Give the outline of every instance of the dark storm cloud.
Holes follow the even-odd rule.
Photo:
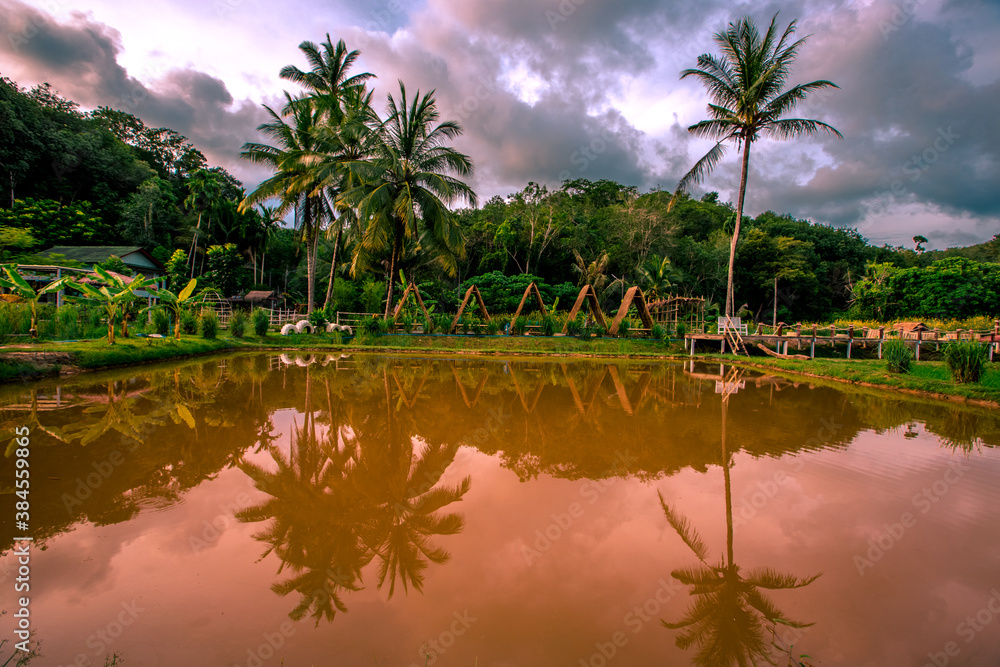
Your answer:
[[[255,129],[265,117],[258,104],[247,102],[236,104],[223,81],[193,69],[169,70],[150,87],[131,76],[117,61],[121,46],[119,33],[79,12],[73,13],[70,23],[61,24],[46,13],[14,0],[1,0],[0,5],[0,23],[8,28],[0,44],[0,54],[13,70],[4,73],[17,79],[27,77],[39,82],[49,82],[61,94],[87,107],[108,106],[137,115],[150,127],[168,127],[184,135],[205,154],[211,164],[220,165],[235,173],[254,174],[236,162],[240,146],[256,136]]]

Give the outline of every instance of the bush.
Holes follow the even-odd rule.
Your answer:
[[[451,316],[444,314],[440,314],[432,316],[433,322],[433,329],[434,333],[443,334],[448,334],[452,320]]]
[[[582,332],[584,328],[579,320],[580,319],[568,320],[566,327],[567,329],[567,335],[575,337],[580,337]]]
[[[247,320],[247,316],[245,312],[241,310],[235,310],[232,314],[229,323],[229,327],[231,335],[236,338],[243,338],[246,328]]]
[[[630,321],[626,318],[621,321],[618,328],[618,337],[623,338],[628,338],[631,325]]]
[[[402,319],[402,325],[403,329],[406,334],[410,334],[413,332],[414,324],[414,318],[409,315],[405,315]]]
[[[255,334],[260,337],[265,337],[268,331],[270,324],[270,315],[263,308],[256,308],[252,314],[252,321]]]
[[[524,316],[520,316],[513,322],[512,329],[512,333],[515,335],[521,336],[525,334],[528,324],[527,320]]]
[[[218,317],[213,309],[206,308],[202,312],[200,319],[201,336],[206,339],[216,339],[219,326]]]
[[[975,383],[979,382],[986,369],[988,357],[988,347],[972,341],[949,344],[943,350],[944,360],[950,371],[954,380],[960,383]]]
[[[183,333],[188,334],[195,334],[198,329],[198,319],[194,314],[189,311],[183,311],[181,318],[181,328]]]
[[[324,328],[327,322],[325,311],[321,309],[317,309],[308,314],[307,319],[313,326],[316,329]]]
[[[886,341],[883,345],[883,358],[886,362],[887,370],[892,373],[905,373],[909,372],[911,362],[913,358],[913,354],[905,343],[900,340],[893,339]]]
[[[676,334],[677,338],[683,339],[687,331],[686,326],[683,322],[679,322],[676,326]]]
[[[493,316],[486,324],[486,333],[489,335],[496,335],[499,333],[501,326],[500,320]]]
[[[379,317],[374,316],[363,319],[361,322],[360,328],[362,332],[367,335],[376,337],[382,335],[382,325]]]
[[[544,336],[553,336],[555,333],[557,325],[555,316],[548,312],[542,319],[540,324],[541,331]]]
[[[158,308],[152,311],[152,321],[153,327],[156,333],[162,335],[168,335],[170,327],[170,320],[169,313],[162,308]]]
[[[654,324],[650,331],[650,338],[657,340],[663,340],[665,333],[662,327],[658,324]]]

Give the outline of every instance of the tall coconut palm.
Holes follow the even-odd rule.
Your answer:
[[[471,187],[460,179],[472,176],[474,168],[470,158],[445,144],[462,132],[458,123],[450,120],[440,122],[433,90],[421,97],[419,91],[410,99],[401,80],[399,100],[388,95],[388,118],[377,127],[371,147],[371,157],[346,163],[350,176],[358,184],[343,194],[344,202],[357,208],[362,233],[353,253],[351,271],[355,275],[373,265],[378,255],[389,253],[388,290],[385,313],[387,317],[393,300],[393,281],[405,238],[418,238],[422,227],[428,231],[427,241],[448,274],[456,275],[458,261],[464,254],[464,241],[458,224],[447,205],[463,200],[475,207],[477,198]]]
[[[291,122],[286,122],[283,117],[264,104],[270,120],[256,129],[277,144],[245,143],[240,157],[254,163],[270,167],[275,173],[263,182],[240,203],[240,210],[245,211],[255,205],[271,199],[277,200],[275,215],[283,216],[294,209],[297,229],[306,248],[307,264],[307,308],[310,313],[315,302],[315,265],[319,234],[324,219],[329,219],[331,211],[327,201],[317,190],[317,184],[313,170],[301,159],[302,155],[319,150],[319,135],[315,130],[321,122],[322,113],[315,104],[307,103],[303,98],[295,99],[286,93],[287,108]]]
[[[726,316],[733,316],[733,269],[746,192],[751,145],[761,137],[783,139],[826,132],[843,138],[836,129],[818,120],[782,117],[813,91],[837,86],[828,80],[818,80],[784,89],[789,70],[806,38],[791,42],[797,21],[792,21],[779,37],[775,13],[765,34],[761,35],[752,18],[745,16],[714,37],[722,52],[721,57],[705,53],[698,57],[698,68],[683,70],[681,78],[694,76],[706,86],[712,99],[708,107],[711,118],[698,122],[687,129],[697,136],[715,139],[717,143],[679,182],[673,201],[692,184],[700,182],[724,156],[727,141],[735,141],[742,154],[742,166],[734,231],[731,242],[726,301]]]
[[[280,77],[298,84],[309,91],[308,98],[317,102],[324,115],[324,119],[330,126],[338,126],[345,116],[345,100],[352,90],[364,89],[365,82],[374,77],[372,73],[362,73],[348,77],[348,73],[360,55],[358,50],[348,51],[345,41],[341,40],[334,46],[328,33],[326,41],[319,45],[309,41],[302,42],[299,47],[312,68],[308,71],[303,71],[293,65],[285,66],[280,72]]]

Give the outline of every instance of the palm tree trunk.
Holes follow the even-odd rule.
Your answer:
[[[732,507],[731,479],[726,440],[726,428],[728,399],[724,397],[722,401],[722,407],[721,436],[725,491],[727,526],[727,564],[731,569],[734,559],[734,529]]]
[[[337,255],[343,226],[341,222],[338,228],[334,246],[329,277],[327,294],[324,304],[324,308],[328,308],[331,299],[334,282],[335,271]]]
[[[735,254],[740,232],[748,174],[751,140],[744,138],[744,145],[741,178],[734,229],[731,244],[727,286],[726,309],[726,317],[734,317],[734,287],[733,283]]]
[[[198,237],[202,212],[199,211],[199,214],[195,232],[193,236],[191,255],[189,259],[191,267],[191,272],[189,278],[194,278],[194,269]]]
[[[388,284],[386,304],[384,318],[388,318],[393,299],[394,283],[393,277],[395,270],[396,258],[398,243],[398,239],[394,236],[390,262],[389,273],[387,279]]]
[[[312,312],[315,294],[314,271],[314,259],[312,251],[313,223],[312,216],[311,199],[307,196],[304,201],[303,234],[306,246],[307,264],[307,314]]]

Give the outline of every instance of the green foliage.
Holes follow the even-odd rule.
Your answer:
[[[243,338],[246,330],[247,320],[247,315],[245,311],[241,310],[234,310],[229,320],[229,328],[231,335],[237,338]]]
[[[447,334],[452,321],[452,317],[443,313],[436,315],[432,315],[433,325],[433,332],[439,334]]]
[[[500,321],[497,317],[493,317],[485,324],[485,330],[488,335],[497,335],[500,331],[502,325]]]
[[[317,309],[310,312],[307,318],[314,328],[318,329],[325,326],[327,322],[325,310],[321,309]]]
[[[665,333],[663,328],[658,324],[654,324],[651,329],[649,334],[651,339],[656,340],[661,340],[665,337]]]
[[[511,312],[515,311],[526,289],[531,282],[535,282],[546,304],[551,304],[557,297],[566,300],[574,300],[580,288],[568,283],[563,283],[555,286],[547,284],[543,278],[529,274],[506,276],[499,271],[494,271],[463,281],[463,290],[472,285],[477,285],[489,312]],[[526,308],[533,306],[533,301],[529,298]]]
[[[362,319],[360,326],[361,331],[366,335],[376,337],[381,335],[383,327],[381,318],[373,316]]]
[[[96,265],[110,272],[114,272],[123,275],[131,275],[131,272],[122,259],[115,255],[110,255],[106,260]]]
[[[214,310],[210,308],[204,308],[201,313],[200,318],[200,331],[203,338],[210,340],[216,338],[218,333],[219,323],[218,318]]]
[[[579,318],[567,321],[566,327],[568,336],[576,337],[580,337],[584,328],[583,324]]]
[[[886,363],[887,370],[891,373],[908,373],[913,359],[913,354],[907,345],[901,340],[893,339],[886,341],[883,345],[882,356]]]
[[[408,314],[401,318],[401,322],[403,329],[406,334],[412,333],[414,326],[414,319],[412,315]]]
[[[254,332],[258,337],[265,337],[268,331],[270,324],[270,317],[268,312],[261,308],[257,308],[252,312],[252,317]]]
[[[950,319],[971,317],[979,315],[996,316],[1000,311],[1000,264],[979,262],[962,257],[950,257],[933,262],[929,267],[902,268],[889,263],[873,263],[868,265],[866,277],[857,283],[854,292],[854,313],[864,319],[887,321],[902,318],[931,318]]]
[[[519,336],[523,336],[527,330],[528,322],[526,317],[522,315],[517,318],[513,322],[511,330],[513,334]]]
[[[678,322],[676,326],[676,337],[682,339],[683,339],[687,332],[687,326],[682,322]]]
[[[166,336],[169,332],[170,324],[170,318],[168,313],[162,309],[155,309],[152,313],[152,322],[155,333]]]
[[[620,323],[618,327],[617,333],[619,338],[628,338],[631,326],[630,320],[626,316]]]
[[[42,249],[57,245],[100,245],[109,236],[110,230],[100,216],[96,214],[91,203],[87,201],[80,201],[65,205],[49,199],[36,199],[28,197],[24,199],[16,199],[12,208],[0,208],[0,225],[12,228],[20,228],[29,230],[35,247]],[[26,242],[27,238],[22,238],[21,243]]]
[[[198,318],[190,311],[186,310],[182,312],[181,321],[181,329],[184,334],[195,334],[198,329]]]
[[[951,343],[944,348],[943,355],[945,362],[955,381],[965,384],[978,383],[981,379],[986,369],[988,361],[988,348],[981,344],[971,341]]]
[[[178,249],[174,251],[170,258],[165,265],[168,277],[168,285],[171,290],[177,290],[188,281],[188,254],[183,250]]]
[[[552,336],[555,334],[557,327],[557,321],[555,316],[550,312],[542,317],[540,324],[540,330],[544,336]]]
[[[246,269],[244,259],[235,244],[227,243],[223,245],[213,245],[208,248],[206,255],[206,261],[209,269],[202,279],[206,285],[216,287],[225,297],[233,296],[244,290],[249,283],[249,273]]]
[[[362,285],[361,302],[365,313],[374,313],[383,310],[384,303],[387,295],[385,282],[370,279],[366,279]]]

